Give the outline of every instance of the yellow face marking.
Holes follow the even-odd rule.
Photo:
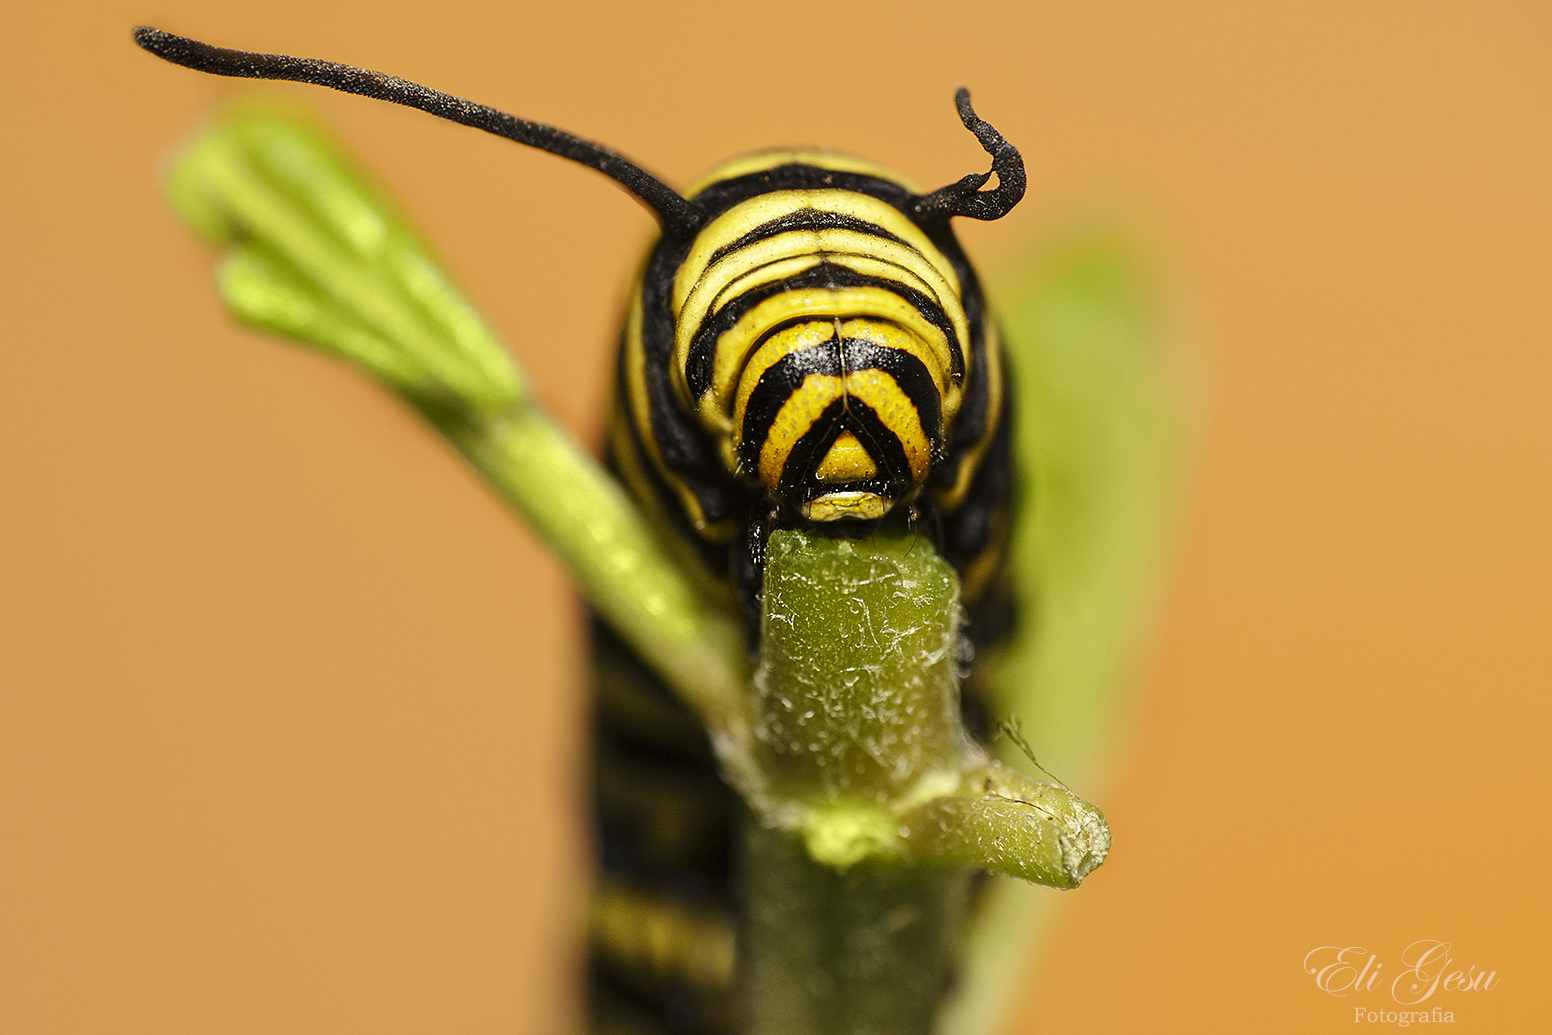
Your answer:
[[[750,358],[741,376],[735,397],[732,432],[735,443],[740,442],[747,405],[762,376],[766,371],[788,355],[814,347],[830,347],[835,335],[834,321],[821,320],[794,325],[771,335]]]
[[[778,149],[739,156],[711,169],[691,182],[682,193],[685,198],[691,198],[715,183],[776,168],[788,164],[800,163],[834,171],[860,174],[891,182],[915,194],[922,193],[915,185],[906,179],[865,159],[847,154],[822,150]]]
[[[847,373],[844,386],[846,394],[868,405],[888,429],[895,434],[903,448],[915,482],[919,484],[926,478],[932,459],[931,442],[922,426],[919,414],[910,399],[891,376],[879,370],[868,369]]]
[[[859,440],[850,432],[843,432],[832,445],[814,472],[819,481],[832,483],[853,481],[873,477],[877,474],[877,465]]]
[[[882,517],[890,509],[891,503],[876,492],[834,492],[819,497],[801,506],[801,512],[808,521],[824,522],[849,518],[865,520],[875,520]]]
[[[948,394],[944,390],[947,374],[946,370],[935,369],[934,355],[923,347],[921,340],[905,328],[889,323],[859,317],[836,322],[836,331],[842,338],[863,340],[911,355],[925,366],[939,391],[940,401]],[[942,435],[942,427],[923,429],[930,435]],[[901,391],[901,395],[914,413],[916,407]],[[940,409],[946,413],[946,405],[940,405]]]
[[[913,402],[891,375],[872,368],[847,372],[844,377],[810,374],[783,404],[761,444],[758,477],[773,493],[777,490],[790,451],[831,403],[846,394],[867,405],[901,444],[915,484],[924,481],[932,461],[932,435],[941,433],[940,429],[926,429]],[[733,415],[733,448],[724,451],[725,461],[737,458],[748,403],[765,372],[787,356],[806,349],[832,347],[837,335],[849,338],[866,338],[887,346],[905,348],[915,344],[908,333],[887,324],[862,319],[843,321],[813,321],[789,327],[771,336],[753,355],[740,378]]]
[[[843,395],[843,383],[840,377],[810,373],[801,385],[791,394],[778,412],[761,447],[758,475],[762,483],[774,494],[779,486],[784,468],[793,447],[830,405]]]
[[[934,350],[910,328],[888,320],[876,320],[872,315],[839,318],[835,323],[835,332],[843,338],[855,338],[905,353],[927,368],[927,373],[939,390],[948,378],[948,367],[941,365],[941,360],[947,360],[948,356]]]

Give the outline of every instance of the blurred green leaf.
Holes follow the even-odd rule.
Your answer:
[[[360,364],[401,393],[433,407],[452,404],[488,416],[510,407],[525,394],[521,379],[498,339],[450,283],[402,221],[339,157],[319,134],[293,121],[270,115],[245,115],[228,120],[197,140],[176,162],[167,185],[173,207],[200,236],[229,250],[218,282],[222,296],[238,317],[253,325],[293,337]]]
[[[1012,367],[1018,473],[1026,494],[1013,528],[1013,572],[1022,613],[1011,646],[990,660],[989,680],[999,715],[1020,717],[1043,765],[1069,781],[1082,778],[1111,719],[1155,589],[1174,510],[1183,419],[1175,358],[1167,350],[1158,309],[1135,259],[1113,237],[1094,236],[1075,242],[1049,258],[1032,262],[1008,281],[999,299]],[[1012,749],[1002,752],[1014,764],[1021,760]]]
[[[216,279],[221,296],[235,316],[253,326],[310,344],[371,372],[423,413],[517,509],[566,564],[593,605],[707,723],[737,739],[744,727],[747,662],[738,622],[705,596],[665,548],[614,479],[529,399],[519,370],[494,334],[438,267],[406,225],[316,131],[283,116],[237,113],[200,136],[176,159],[166,186],[174,208],[195,231],[222,250]]]
[[[1010,644],[978,663],[997,718],[1019,718],[1042,767],[1089,793],[1099,757],[1122,712],[1118,704],[1153,600],[1173,521],[1181,463],[1184,421],[1177,356],[1171,353],[1159,307],[1134,255],[1112,234],[1094,232],[1026,261],[998,281],[993,293],[1008,343],[1015,422],[1014,452],[1023,498],[1013,526],[1012,576],[1021,614]],[[963,982],[940,1016],[941,1035],[981,1035],[998,1030],[1055,897],[1027,884],[997,877],[980,902],[962,957]],[[1033,769],[1015,745],[1004,740],[999,755],[1008,765]]]

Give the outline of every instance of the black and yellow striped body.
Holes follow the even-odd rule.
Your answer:
[[[918,225],[909,214],[916,195],[905,182],[861,160],[819,152],[774,152],[729,162],[696,184],[686,196],[709,213],[706,225],[690,240],[663,239],[653,248],[628,303],[610,445],[611,459],[639,501],[688,546],[711,581],[757,589],[761,537],[774,525],[851,523],[860,527],[902,510],[919,517],[961,574],[967,601],[982,595],[997,567],[1009,494],[1002,356],[974,273],[945,220]]]
[[[685,192],[708,216],[691,239],[663,238],[653,247],[628,301],[609,442],[610,464],[709,584],[756,615],[765,537],[773,527],[820,526],[841,534],[866,534],[882,520],[915,521],[960,573],[974,633],[988,630],[974,604],[994,596],[1011,496],[1002,355],[973,271],[944,219],[919,223],[911,216],[915,190],[896,177],[858,159],[817,152],[772,152],[729,162]],[[692,718],[612,636],[598,630],[593,789],[600,870],[590,943],[591,1009],[596,1030],[724,1032],[738,1027],[730,950],[738,917],[733,850],[741,804],[718,778],[708,742]]]
[[[591,787],[596,869],[589,910],[587,966],[589,1030],[600,1035],[643,1035],[673,1032],[694,1035],[721,1035],[739,1030],[735,974],[735,947],[738,916],[735,853],[741,806],[736,794],[721,781],[706,730],[601,622],[593,622],[593,702]]]

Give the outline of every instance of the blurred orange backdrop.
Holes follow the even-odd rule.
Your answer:
[[[209,252],[177,225],[159,195],[158,170],[173,144],[225,99],[257,94],[314,109],[401,204],[525,363],[546,403],[590,442],[601,426],[620,294],[653,224],[601,176],[421,114],[304,87],[235,85],[164,65],[131,46],[129,28],[142,21],[232,46],[323,56],[387,70],[604,140],[679,183],[728,154],[782,142],[840,145],[935,186],[984,165],[950,106],[958,82],[1028,158],[1030,197],[1008,220],[962,231],[989,270],[1078,216],[1121,218],[1175,291],[1201,374],[1198,442],[1182,534],[1128,729],[1096,799],[1115,828],[1114,855],[1066,904],[1021,993],[1016,1032],[1313,1032],[1350,1030],[1359,999],[1322,994],[1300,963],[1316,945],[1363,945],[1391,960],[1417,938],[1449,940],[1459,962],[1499,972],[1494,991],[1437,995],[1464,1032],[1521,1032],[1548,1026],[1548,743],[1552,327],[1552,16],[1544,5],[1316,2],[1276,7],[1225,2],[578,6],[276,2],[232,8],[178,0],[117,0],[13,9],[5,41],[0,448],[0,1030],[35,1033],[553,1033],[567,1025],[585,855],[575,770],[582,744],[578,608],[556,566],[460,461],[390,397],[342,366],[232,326],[214,299]]]

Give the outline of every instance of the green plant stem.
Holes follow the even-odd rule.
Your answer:
[[[884,862],[865,863],[841,872],[813,860],[799,837],[752,823],[744,839],[746,913],[745,920],[745,986],[751,1035],[929,1035],[936,1007],[953,973],[956,941],[971,873],[966,867],[904,867]]]
[[[752,799],[755,819],[746,835],[744,868],[748,901],[745,977],[753,1031],[759,1035],[864,1035],[929,1032],[954,975],[970,870],[985,867],[1061,888],[1073,888],[1104,858],[1110,839],[1102,815],[1065,788],[1033,781],[988,759],[960,725],[958,580],[943,559],[911,535],[880,533],[859,542],[780,530],[772,534],[767,551],[761,648],[753,686],[756,757],[768,797]]]

